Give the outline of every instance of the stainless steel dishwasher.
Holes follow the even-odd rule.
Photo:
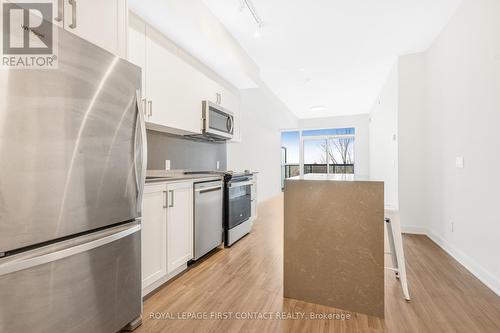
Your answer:
[[[210,181],[212,182],[195,183],[194,186],[194,248],[194,260],[197,260],[218,246],[222,243],[223,229],[223,181]]]

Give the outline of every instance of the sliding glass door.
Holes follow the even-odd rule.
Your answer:
[[[329,137],[327,140],[327,150],[329,165],[328,173],[337,174],[354,174],[354,136],[337,136],[335,137]]]
[[[327,143],[327,138],[313,139],[308,138],[303,140],[303,154],[304,158],[303,169],[303,174],[318,173],[323,174],[328,173],[328,166]]]
[[[355,132],[354,128],[346,128],[344,129],[308,130],[301,131],[301,137],[300,141],[301,147],[301,161],[300,166],[301,170],[301,174],[317,173],[324,174],[354,174],[354,159],[355,137]]]
[[[281,160],[282,174],[282,186],[284,183],[284,179],[296,176],[300,174],[309,174],[313,173],[324,174],[353,174],[355,171],[355,128],[337,128],[335,129],[303,130],[298,130],[282,132],[282,156]]]

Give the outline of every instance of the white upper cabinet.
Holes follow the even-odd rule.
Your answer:
[[[126,0],[54,0],[54,4],[56,16],[55,22],[64,26],[65,30],[72,32],[81,37],[121,57],[126,58],[127,28],[127,24],[128,8]]]
[[[64,27],[64,0],[52,0],[53,18],[53,24],[54,24],[60,27]]]
[[[172,272],[193,258],[193,241],[194,237],[193,228],[193,183],[173,183],[167,185],[168,195],[169,199],[167,211],[167,240],[168,248],[167,252],[168,264],[168,273]]]
[[[146,64],[146,94],[148,102],[148,122],[175,130],[181,130],[180,134],[201,133],[201,103],[200,96],[197,91],[202,83],[196,70],[176,55],[177,51],[176,47],[159,32],[146,26]]]
[[[178,134],[200,134],[202,130],[202,100],[208,100],[221,105],[235,114],[235,137],[238,137],[239,95],[224,87],[203,72],[203,65],[177,47],[174,43],[134,14],[130,12],[129,21],[128,59],[143,69],[143,99],[147,128]]]
[[[142,94],[143,102],[145,102],[146,96],[146,24],[135,15],[130,13],[129,17],[128,44],[128,60],[142,69]]]

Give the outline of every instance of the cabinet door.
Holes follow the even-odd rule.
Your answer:
[[[147,108],[146,101],[146,32],[146,24],[138,17],[134,14],[130,12],[129,17],[128,38],[128,42],[127,44],[128,48],[127,57],[129,61],[138,66],[142,68],[142,73],[141,82],[142,80],[141,92],[144,105],[143,104],[143,109],[146,113]]]
[[[127,21],[128,11],[127,0],[64,0],[64,26],[66,30],[70,31],[87,40],[117,55],[126,58]]]
[[[184,264],[193,258],[193,183],[176,183],[167,185],[168,195],[167,223],[168,251],[167,249],[168,265],[168,273],[170,273]]]
[[[148,120],[152,124],[163,126],[172,129],[178,130],[180,134],[201,133],[201,96],[195,91],[200,84],[200,73],[179,57],[177,47],[157,31],[147,26],[146,31],[147,36],[146,49],[147,62],[146,75],[147,97],[151,115]]]
[[[52,0],[53,18],[53,24],[54,24],[60,27],[64,27],[64,1],[67,1],[65,0]]]
[[[241,141],[241,129],[240,124],[241,124],[240,101],[240,96],[227,89],[223,90],[222,103],[223,107],[233,112],[234,116],[234,126],[233,141]]]
[[[166,185],[146,185],[143,198],[143,208],[141,252],[142,258],[142,287],[143,289],[167,275],[167,237],[166,206]]]
[[[239,96],[232,92],[231,90],[223,88],[222,90],[221,105],[225,108],[231,111],[236,114],[239,113]]]

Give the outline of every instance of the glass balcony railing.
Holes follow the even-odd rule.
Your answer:
[[[324,174],[328,173],[333,174],[354,174],[354,164],[329,164],[329,172],[327,172],[328,164],[304,164],[304,174],[316,173],[320,173]],[[300,164],[286,164],[282,166],[282,188],[284,188],[284,180],[287,178],[294,177],[300,175]]]

